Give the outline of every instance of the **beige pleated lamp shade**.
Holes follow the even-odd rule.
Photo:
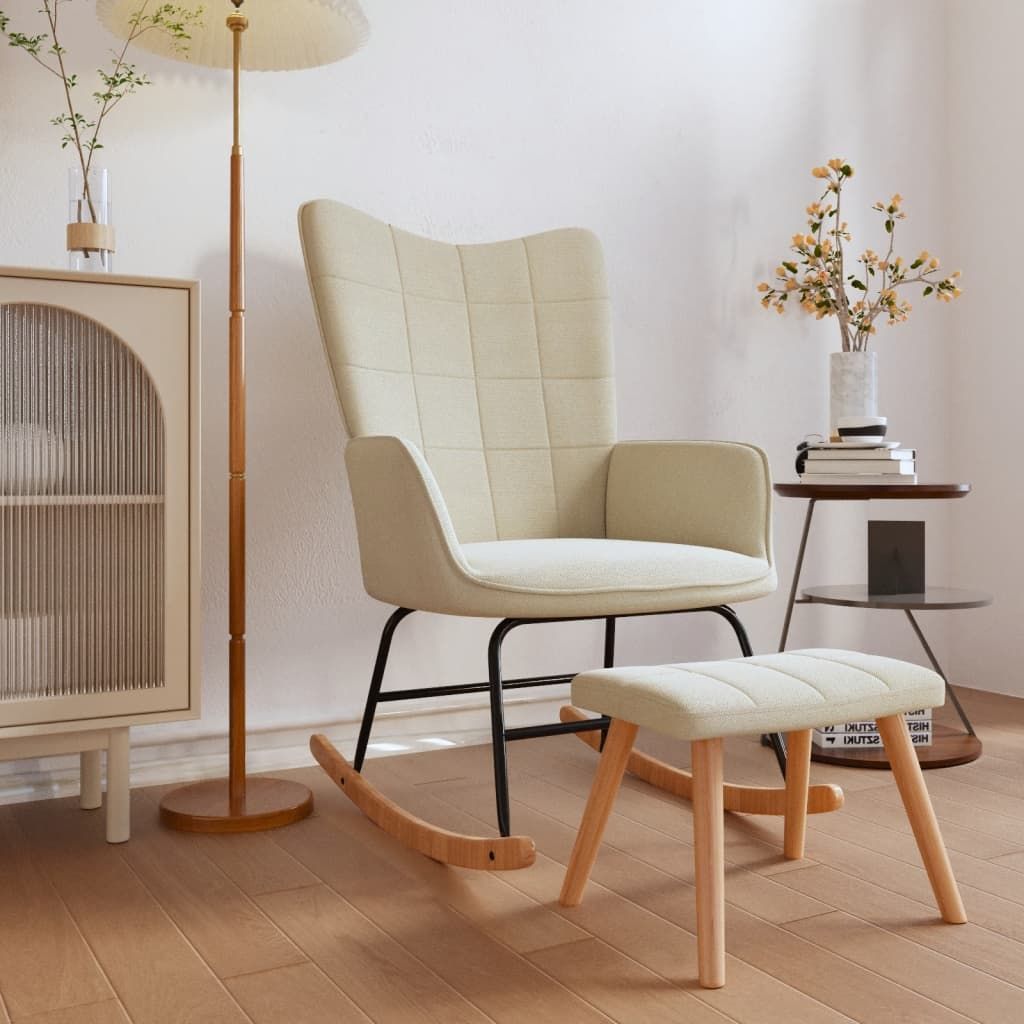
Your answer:
[[[365,43],[370,27],[356,0],[246,0],[236,11],[249,17],[249,27],[245,35],[242,65],[247,70],[295,70],[333,63],[351,55]],[[182,0],[181,7],[203,7],[202,24],[188,27],[191,40],[183,52],[166,33],[155,30],[145,31],[133,45],[165,57],[204,66],[230,68],[232,64],[232,33],[225,28],[225,18],[237,8],[228,0]],[[119,38],[128,38],[132,18],[143,5],[143,0],[97,0],[97,13],[101,22]],[[152,6],[164,0],[149,0]]]

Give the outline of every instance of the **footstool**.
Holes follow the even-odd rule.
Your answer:
[[[912,743],[902,713],[944,704],[944,683],[940,676],[925,668],[897,660],[841,650],[813,649],[739,659],[699,663],[598,670],[577,675],[572,682],[573,705],[609,716],[612,720],[559,898],[563,907],[580,904],[639,726],[691,743],[699,982],[706,988],[720,988],[725,982],[724,899],[724,834],[722,740],[727,736],[786,732],[788,744],[783,854],[790,860],[803,857],[812,729],[842,721],[875,719],[941,915],[947,923],[965,923],[965,912]]]

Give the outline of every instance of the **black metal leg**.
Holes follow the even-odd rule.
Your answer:
[[[605,630],[603,664],[604,669],[614,667],[615,653],[616,629],[616,617],[607,617],[605,620]]]
[[[749,657],[753,656],[753,650],[744,626],[735,611],[730,606],[722,605],[705,609],[719,615],[729,622],[735,632],[743,657]]]
[[[746,630],[738,616],[730,606],[719,606],[708,610],[718,614],[724,618],[733,626],[743,657],[752,657],[753,651]],[[762,743],[772,747],[781,773],[785,778],[787,761],[787,753],[784,736],[776,733],[762,735]]]
[[[812,498],[809,500],[792,580],[787,605],[778,651],[783,652],[786,646],[794,607],[798,602],[797,597],[798,589],[816,500]]]
[[[976,736],[973,726],[955,693],[950,685],[947,677],[936,658],[921,629],[916,619],[909,608],[904,608],[905,613],[933,668],[943,679],[946,693],[949,697],[969,736]]]
[[[616,617],[606,617],[605,624],[603,667],[610,668],[615,665]],[[599,751],[603,751],[611,721],[608,716],[602,716],[602,722]]]
[[[784,735],[777,733],[767,734],[766,733],[768,744],[773,749],[781,774],[785,780],[787,769],[787,750]]]
[[[490,689],[490,702],[492,737],[492,756],[493,760],[497,819],[500,835],[510,836],[510,806],[508,782],[506,739],[504,722],[501,661],[501,649],[504,638],[521,620],[503,619],[491,634],[488,649],[488,669]]]
[[[368,744],[394,632],[401,621],[413,612],[413,609],[400,607],[393,612],[384,626],[380,640],[369,691],[358,738],[354,762],[354,767],[357,772],[361,772]]]

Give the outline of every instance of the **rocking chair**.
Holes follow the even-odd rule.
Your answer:
[[[507,729],[501,701],[505,690],[565,683],[572,675],[503,679],[501,645],[512,629],[539,622],[605,619],[604,667],[613,665],[617,618],[708,610],[731,624],[743,655],[752,653],[742,624],[730,605],[770,594],[776,587],[771,540],[771,482],[765,454],[749,444],[701,441],[617,443],[609,299],[600,244],[588,231],[569,228],[491,244],[451,245],[407,233],[335,201],[317,200],[300,208],[299,223],[313,300],[350,441],[345,453],[356,519],[364,585],[369,595],[396,607],[383,629],[353,764],[349,764],[324,736],[313,736],[310,748],[337,784],[377,824],[413,848],[446,863],[486,869],[518,868],[533,862],[531,839],[511,834],[506,742],[572,731],[597,748],[609,723],[563,707],[560,722]],[[413,817],[379,793],[361,774],[378,703],[489,692],[498,838],[458,836]],[[392,690],[382,689],[390,646],[398,625],[415,610],[500,619],[490,638],[486,682]],[[782,814],[785,789],[726,786],[726,808],[754,813]],[[682,796],[690,795],[689,774],[635,752],[628,767],[637,775]],[[818,786],[812,788],[809,810],[832,810],[843,798],[836,787]],[[781,737],[771,737],[781,767],[786,761]]]

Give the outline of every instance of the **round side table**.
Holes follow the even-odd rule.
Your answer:
[[[922,610],[956,610],[983,607],[992,603],[991,594],[956,588],[928,587],[924,594],[871,595],[866,585],[821,586],[798,589],[815,506],[818,501],[927,500],[962,498],[970,492],[970,485],[963,483],[930,484],[834,485],[825,484],[779,483],[773,487],[779,497],[798,497],[808,501],[779,647],[780,652],[785,650],[795,604],[820,604],[846,607],[903,610],[932,667],[944,679],[947,694],[964,726],[964,733],[943,725],[934,725],[932,745],[915,747],[922,768],[947,767],[976,760],[981,754],[982,745],[913,613]],[[888,768],[889,764],[882,750],[828,750],[812,746],[812,757],[815,761],[864,768]]]

